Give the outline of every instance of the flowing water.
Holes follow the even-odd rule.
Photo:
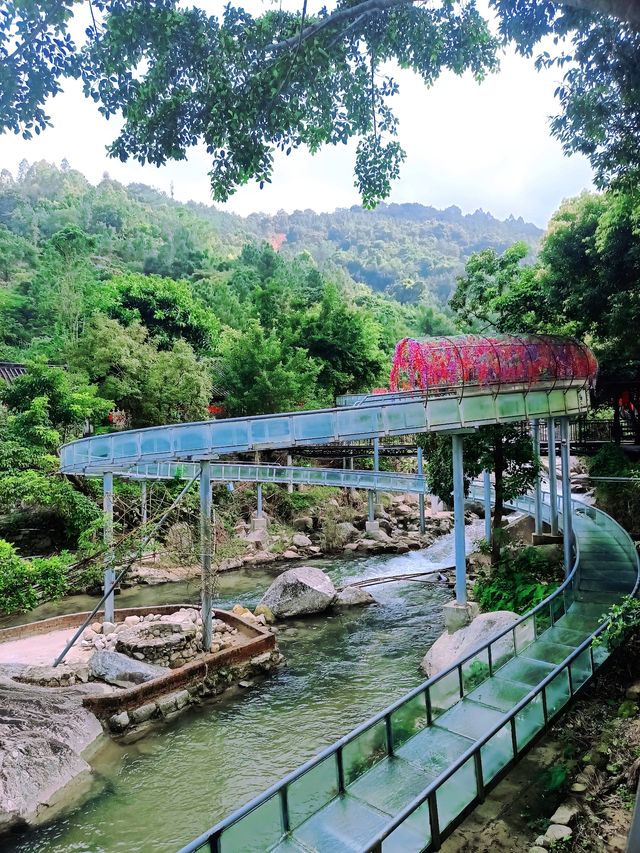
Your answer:
[[[450,598],[450,591],[436,584],[399,581],[369,588],[379,605],[292,623],[278,634],[279,646],[288,663],[273,676],[193,709],[137,743],[126,746],[110,744],[95,763],[96,789],[92,799],[47,827],[23,835],[0,839],[2,853],[171,853],[268,786],[420,682],[419,661],[442,630],[441,605]],[[353,579],[404,574],[452,565],[453,537],[447,534],[425,550],[398,556],[387,555],[355,560],[315,561],[339,586]],[[238,602],[253,607],[281,567],[229,573],[220,577],[218,606],[229,607]],[[132,588],[121,593],[118,606],[137,606],[198,600],[197,583]],[[83,595],[34,610],[33,619],[86,609],[94,604]],[[482,522],[475,522],[466,529],[469,541],[482,537]]]

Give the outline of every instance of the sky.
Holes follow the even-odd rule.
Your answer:
[[[590,163],[582,156],[565,157],[559,143],[550,136],[549,117],[558,112],[553,93],[560,79],[557,70],[535,71],[533,61],[508,52],[503,56],[500,71],[478,84],[468,74],[461,77],[446,72],[429,90],[413,72],[399,70],[394,74],[401,91],[391,102],[400,120],[399,139],[408,156],[394,185],[389,202],[416,202],[441,208],[455,204],[470,214],[480,207],[501,219],[514,214],[543,228],[562,200],[592,187]],[[93,103],[83,97],[79,81],[64,81],[64,91],[46,105],[54,126],[29,142],[8,133],[0,136],[0,167],[15,172],[23,157],[30,162],[42,159],[58,163],[64,158],[96,184],[105,172],[122,183],[144,182],[169,193],[172,183],[175,199],[212,203],[207,174],[211,165],[203,148],[192,148],[187,160],[158,167],[108,159],[105,147],[118,133],[119,119],[104,120]],[[360,203],[353,176],[356,141],[345,146],[327,147],[314,156],[301,149],[288,156],[276,153],[273,182],[262,190],[254,183],[241,187],[227,203],[217,207],[244,215],[259,211],[270,213],[300,209],[327,211]]]

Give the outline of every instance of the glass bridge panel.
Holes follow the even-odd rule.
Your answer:
[[[576,657],[570,665],[571,679],[572,685],[574,692],[580,688],[590,678],[593,673],[591,662],[591,655],[588,647]]]
[[[463,664],[462,665],[463,686],[465,694],[472,690],[486,680],[489,676],[489,656],[488,649],[483,649]]]
[[[103,461],[111,458],[111,436],[102,436],[92,439],[89,443],[89,447],[90,461]]]
[[[523,749],[545,726],[545,722],[542,696],[539,694],[533,698],[529,702],[516,716],[515,720],[517,744],[519,750]]]
[[[221,420],[219,421],[214,421],[211,426],[211,443],[213,447],[225,448],[246,447],[249,445],[249,421]]]
[[[67,448],[62,448],[61,453],[61,461],[63,466],[67,465],[70,459],[74,464],[81,464],[89,461],[89,452],[90,446],[88,441],[81,441]]]
[[[514,757],[511,732],[511,725],[507,722],[481,749],[481,759],[483,774],[483,778],[485,784],[496,776]]]
[[[309,817],[336,797],[338,793],[338,776],[336,754],[333,753],[309,770],[305,774],[288,785],[288,806],[291,829],[294,829]]]
[[[420,693],[406,702],[391,715],[392,736],[394,750],[400,746],[427,725],[427,710],[425,693]]]
[[[444,830],[474,799],[477,794],[477,786],[473,759],[470,759],[437,789],[436,797],[440,830]]]
[[[328,410],[323,412],[311,413],[293,419],[294,435],[295,439],[300,441],[323,440],[326,442],[330,441],[337,437],[334,426],[332,413]]]
[[[142,432],[140,446],[142,455],[163,454],[170,453],[172,449],[171,444],[171,431],[167,429],[147,429]]]
[[[245,816],[222,832],[220,843],[220,853],[262,853],[276,845],[282,836],[283,832],[279,794],[274,794],[266,802],[254,809]]]
[[[345,784],[349,785],[388,754],[385,721],[381,720],[357,736],[343,747],[343,768]]]
[[[421,853],[431,840],[430,822],[428,804],[424,803],[420,806],[393,832],[382,843],[382,853]]]
[[[211,438],[211,426],[199,424],[182,428],[175,431],[176,443],[177,448],[183,451],[196,450],[208,450]]]
[[[534,642],[536,638],[535,629],[535,615],[532,615],[515,626],[515,649],[517,654],[521,654],[526,648]]]
[[[509,632],[502,637],[496,640],[490,644],[492,661],[492,667],[494,672],[509,661],[515,656],[515,645],[513,632]]]
[[[453,671],[440,678],[429,687],[430,697],[432,712],[434,718],[453,706],[461,697],[459,672],[456,668]]]
[[[111,440],[113,459],[134,458],[139,455],[138,442],[138,436],[134,433],[125,433],[114,434]]]
[[[250,424],[251,438],[254,444],[259,444],[280,443],[292,440],[291,421],[288,417],[274,418],[257,418],[252,420]]]
[[[419,432],[424,430],[426,423],[425,401],[419,401],[401,405],[389,406],[383,409],[383,415],[385,427],[391,432],[408,432],[414,430]]]

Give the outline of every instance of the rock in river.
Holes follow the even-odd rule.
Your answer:
[[[374,597],[366,590],[356,586],[346,586],[337,596],[334,602],[334,606],[339,607],[363,606],[375,603]]]
[[[118,652],[107,650],[99,650],[94,653],[89,662],[90,676],[116,686],[127,688],[151,680],[167,673],[169,669],[148,664],[131,658]]]
[[[82,706],[82,692],[75,688],[53,690],[19,683],[0,676],[0,833],[14,827],[36,824],[51,816],[63,795],[63,790],[81,778],[89,778],[90,768],[81,754],[102,734],[102,727],[94,715]]]
[[[331,605],[336,596],[336,590],[330,578],[318,568],[307,566],[302,566],[285,571],[276,578],[264,595],[258,607],[266,606],[276,619],[281,619],[323,612]]]
[[[440,636],[426,654],[421,664],[422,669],[427,676],[431,676],[447,668],[454,662],[516,622],[520,617],[515,613],[508,611],[495,611],[478,615],[470,624],[450,634],[446,631]],[[491,647],[494,666],[503,658],[512,654],[513,644],[510,633]]]

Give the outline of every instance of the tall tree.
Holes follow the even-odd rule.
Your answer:
[[[43,107],[47,96],[58,93],[63,76],[82,77],[86,94],[97,102],[106,118],[122,112],[125,123],[109,151],[116,157],[160,164],[169,159],[184,159],[188,148],[203,142],[212,156],[211,182],[215,199],[224,200],[246,181],[270,182],[275,149],[287,152],[304,145],[312,151],[357,137],[355,175],[365,206],[373,206],[388,195],[405,155],[397,139],[397,121],[389,105],[399,86],[386,69],[390,60],[419,74],[429,86],[444,70],[469,71],[479,80],[497,68],[500,43],[513,42],[527,56],[546,35],[559,40],[556,54],[541,53],[537,64],[567,66],[558,94],[563,111],[552,127],[567,149],[581,151],[589,156],[601,182],[637,176],[640,160],[636,141],[640,124],[639,76],[636,59],[640,40],[636,5],[620,0],[490,0],[500,27],[500,39],[493,36],[487,19],[476,9],[475,0],[436,0],[428,5],[407,0],[343,0],[312,15],[305,0],[297,13],[271,8],[256,17],[229,3],[218,17],[199,7],[186,8],[176,0],[92,0],[92,18],[85,41],[76,44],[71,36],[71,21],[80,1],[8,0],[0,20],[0,125],[29,137],[50,123]]]

